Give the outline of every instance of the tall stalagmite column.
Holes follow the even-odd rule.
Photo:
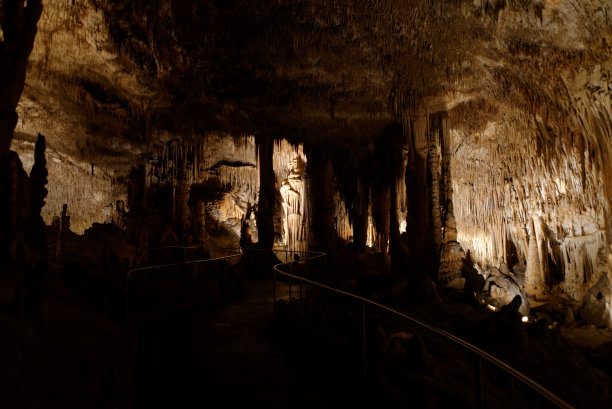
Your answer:
[[[13,132],[17,122],[16,108],[22,93],[25,82],[27,60],[32,50],[36,31],[36,26],[42,11],[41,0],[31,0],[27,2],[20,0],[5,0],[0,3],[0,26],[2,31],[0,43],[0,253],[9,252],[13,259],[17,242],[22,235],[17,220],[20,210],[24,207],[29,208],[30,203],[20,203],[21,194],[16,191],[23,185],[18,180],[24,178],[24,174],[20,160],[15,153],[9,153]]]
[[[206,240],[205,219],[205,203],[201,200],[197,200],[194,211],[192,214],[192,220],[193,242],[196,244],[204,244]]]
[[[427,133],[428,145],[427,160],[429,188],[431,193],[430,209],[431,215],[431,220],[433,231],[434,242],[437,250],[439,250],[442,240],[442,221],[440,211],[440,177],[440,157],[438,148],[440,145],[440,141],[439,137],[441,132],[440,119],[439,115],[431,116],[430,123],[430,128]]]
[[[258,245],[260,248],[271,249],[274,243],[274,224],[273,220],[276,198],[275,184],[276,180],[273,165],[274,142],[272,138],[264,137],[257,137],[256,140],[258,151],[258,166],[260,187],[259,192],[259,200],[256,214],[258,233]]]
[[[441,203],[445,209],[445,214],[443,218],[444,233],[443,242],[457,241],[456,219],[455,221],[452,197],[453,193],[450,160],[451,162],[450,141],[450,135],[448,121],[448,117],[445,113],[441,119],[440,125],[441,127],[441,146],[442,158],[441,167],[443,182],[443,190],[441,191],[442,199]]]
[[[398,206],[398,199],[397,188],[398,178],[394,176],[391,181],[390,190],[389,227],[389,252],[392,256],[395,252],[395,248],[399,240],[399,233]],[[401,159],[398,155],[394,157],[393,164],[401,164]]]
[[[457,279],[461,280],[462,273],[463,261],[465,254],[457,240],[457,232],[452,199],[452,183],[450,161],[451,157],[450,150],[450,138],[448,126],[448,119],[446,113],[440,115],[438,123],[439,127],[441,159],[440,167],[441,179],[439,207],[444,210],[440,216],[442,229],[442,243],[440,251],[440,259],[437,278],[438,282],[444,284],[450,283]],[[460,281],[455,283],[461,285]]]
[[[45,155],[46,147],[45,137],[39,133],[35,146],[34,163],[30,173],[30,198],[31,204],[29,222],[26,234],[26,240],[32,246],[39,257],[43,257],[46,252],[46,247],[44,235],[44,229],[45,225],[41,215],[41,210],[45,204],[45,198],[48,192],[46,187],[48,172],[46,166],[47,163]]]
[[[9,150],[13,134],[17,121],[16,107],[21,96],[25,82],[27,61],[33,47],[37,23],[42,11],[41,0],[31,0],[27,2],[20,0],[4,0],[0,5],[0,25],[2,29],[4,39],[0,43],[0,157],[3,162]]]
[[[406,188],[408,213],[407,218],[407,243],[411,250],[411,253],[419,256],[411,258],[416,261],[411,270],[422,273],[426,272],[433,273],[437,270],[438,254],[432,228],[432,206],[431,181],[429,153],[430,148],[428,136],[429,126],[428,113],[424,112],[412,118],[411,123],[411,133],[409,141],[410,150],[410,159],[408,163],[406,175]]]
[[[329,250],[335,246],[337,234],[334,227],[334,176],[331,158],[319,149],[309,149],[306,153],[308,158],[306,170],[308,176],[307,193],[310,216],[308,221],[311,224],[309,229],[310,235],[309,241],[315,248]],[[305,146],[306,150],[310,147]]]
[[[187,235],[190,215],[188,203],[189,198],[190,186],[188,182],[188,172],[183,166],[178,173],[178,179],[176,189],[175,203],[176,215],[175,221],[178,239],[184,245],[188,245],[187,240]]]
[[[541,292],[543,283],[542,282],[542,275],[539,251],[538,250],[538,243],[536,229],[533,219],[530,223],[530,229],[528,251],[527,258],[526,281],[526,291],[531,294],[536,294]]]
[[[353,224],[353,240],[354,246],[357,251],[365,251],[367,239],[369,196],[369,188],[363,177],[359,177],[357,183],[356,199]]]
[[[337,233],[334,227],[334,176],[332,161],[329,157],[325,157],[323,168],[321,174],[321,182],[322,186],[320,200],[322,218],[321,227],[324,248],[330,249],[336,246]]]
[[[416,196],[413,200],[416,202],[414,208],[416,212],[414,216],[414,220],[418,234],[423,240],[430,235],[430,204],[431,202],[427,183],[428,155],[429,148],[427,134],[428,129],[427,116],[423,115],[415,118],[413,124],[414,165],[415,192]]]

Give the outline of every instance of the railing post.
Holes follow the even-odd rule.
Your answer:
[[[476,362],[475,371],[475,408],[480,409],[484,407],[483,385],[482,362],[482,358],[478,357]]]
[[[289,302],[291,302],[292,296],[292,279],[293,278],[289,277]],[[292,263],[290,263],[289,266],[289,274],[292,274]]]
[[[367,372],[366,349],[366,309],[365,304],[366,303],[362,302],[362,332],[363,360],[363,376],[364,382],[367,378]]]

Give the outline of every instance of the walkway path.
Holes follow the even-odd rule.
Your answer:
[[[139,349],[139,368],[135,407],[142,408],[238,407],[244,405],[248,407],[264,407],[318,408],[345,407],[347,402],[342,402],[338,391],[331,394],[329,385],[321,385],[327,377],[318,377],[316,371],[306,374],[293,358],[287,356],[286,350],[279,345],[280,339],[274,335],[272,325],[272,280],[259,278],[248,281],[246,294],[218,310],[203,312],[157,322],[143,329],[140,334]]]

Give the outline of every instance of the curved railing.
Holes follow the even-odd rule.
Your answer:
[[[355,294],[350,293],[304,277],[296,275],[291,272],[292,266],[296,262],[287,262],[274,265],[274,301],[276,306],[277,273],[299,283],[300,302],[300,321],[303,326],[302,284],[311,285],[360,302],[362,306],[363,350],[363,362],[364,378],[366,374],[366,351],[365,332],[366,316],[365,311],[366,305],[385,311],[410,322],[430,332],[440,336],[448,342],[452,343],[475,355],[478,360],[476,367],[476,407],[483,407],[484,394],[483,387],[482,362],[486,361],[499,368],[534,391],[537,395],[544,398],[557,407],[565,409],[573,409],[573,406],[564,401],[549,390],[504,362],[479,348],[448,332],[384,305]],[[299,261],[311,261],[315,259],[324,259],[326,254],[313,252],[313,257],[304,258]],[[291,280],[289,286],[289,296],[291,301]],[[280,268],[288,266],[289,272],[284,271]]]
[[[215,249],[209,253],[214,255],[213,257],[205,259],[187,260],[179,262],[134,268],[127,271],[126,276],[126,321],[129,317],[129,297],[130,279],[134,273],[143,272],[151,272],[158,271],[162,269],[177,268],[191,265],[194,279],[194,287],[197,287],[198,279],[198,266],[204,264],[243,258],[240,249]],[[218,252],[225,253],[231,253],[228,255],[216,257],[215,256]],[[181,246],[167,246],[159,247],[157,248],[178,248]]]
[[[232,259],[241,258],[248,254],[257,252],[262,253],[274,253],[279,260],[285,259],[288,263],[289,257],[293,258],[296,254],[302,256],[316,254],[313,252],[295,251],[280,249],[267,250],[269,249],[248,248],[242,249],[238,247],[218,248],[208,248],[192,246],[156,246],[152,248],[162,251],[165,250],[182,250],[183,260],[178,262],[139,267],[130,269],[126,274],[126,320],[129,320],[130,292],[130,279],[134,273],[143,272],[152,272],[172,268],[179,268],[188,265],[193,265],[194,288],[197,286],[198,276],[198,266],[202,264],[224,261],[228,261]],[[205,259],[186,260],[186,250],[200,250],[210,253],[210,257]],[[220,254],[229,254],[224,256],[217,256]]]

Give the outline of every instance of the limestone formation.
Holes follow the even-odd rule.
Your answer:
[[[459,243],[455,241],[448,241],[442,245],[442,248],[440,256],[440,264],[438,272],[437,281],[443,284],[449,283],[457,279],[461,278],[462,273],[463,261],[465,254]]]
[[[144,167],[147,200],[162,203],[157,210],[173,221],[182,243],[201,235],[200,220],[205,212],[207,232],[227,235],[236,245],[249,205],[257,217],[248,221],[253,238],[267,248],[277,244],[331,249],[340,244],[393,254],[394,273],[429,273],[445,284],[459,277],[460,246],[480,269],[519,265],[526,267],[526,291],[534,297],[563,293],[579,304],[605,273],[612,227],[609,213],[612,194],[610,79],[611,5],[603,0],[430,2],[425,0],[395,1],[278,2],[264,6],[256,2],[193,2],[188,8],[168,0],[152,3],[130,0],[122,6],[106,0],[47,1],[40,17],[39,32],[34,42],[35,24],[41,11],[39,2],[3,2],[1,49],[9,50],[0,79],[13,78],[0,92],[4,122],[3,135],[17,126],[12,146],[28,170],[34,163],[34,139],[39,132],[45,133],[49,192],[41,212],[48,225],[63,203],[70,205],[72,229],[78,233],[104,219],[103,206],[117,200],[127,201],[126,181],[134,163]],[[289,165],[297,150],[304,165],[298,178]],[[24,89],[26,59],[31,48],[30,67]],[[13,112],[23,88],[23,96],[17,108],[19,122]],[[2,136],[7,152],[12,136]],[[232,25],[242,28],[220,36]]]

